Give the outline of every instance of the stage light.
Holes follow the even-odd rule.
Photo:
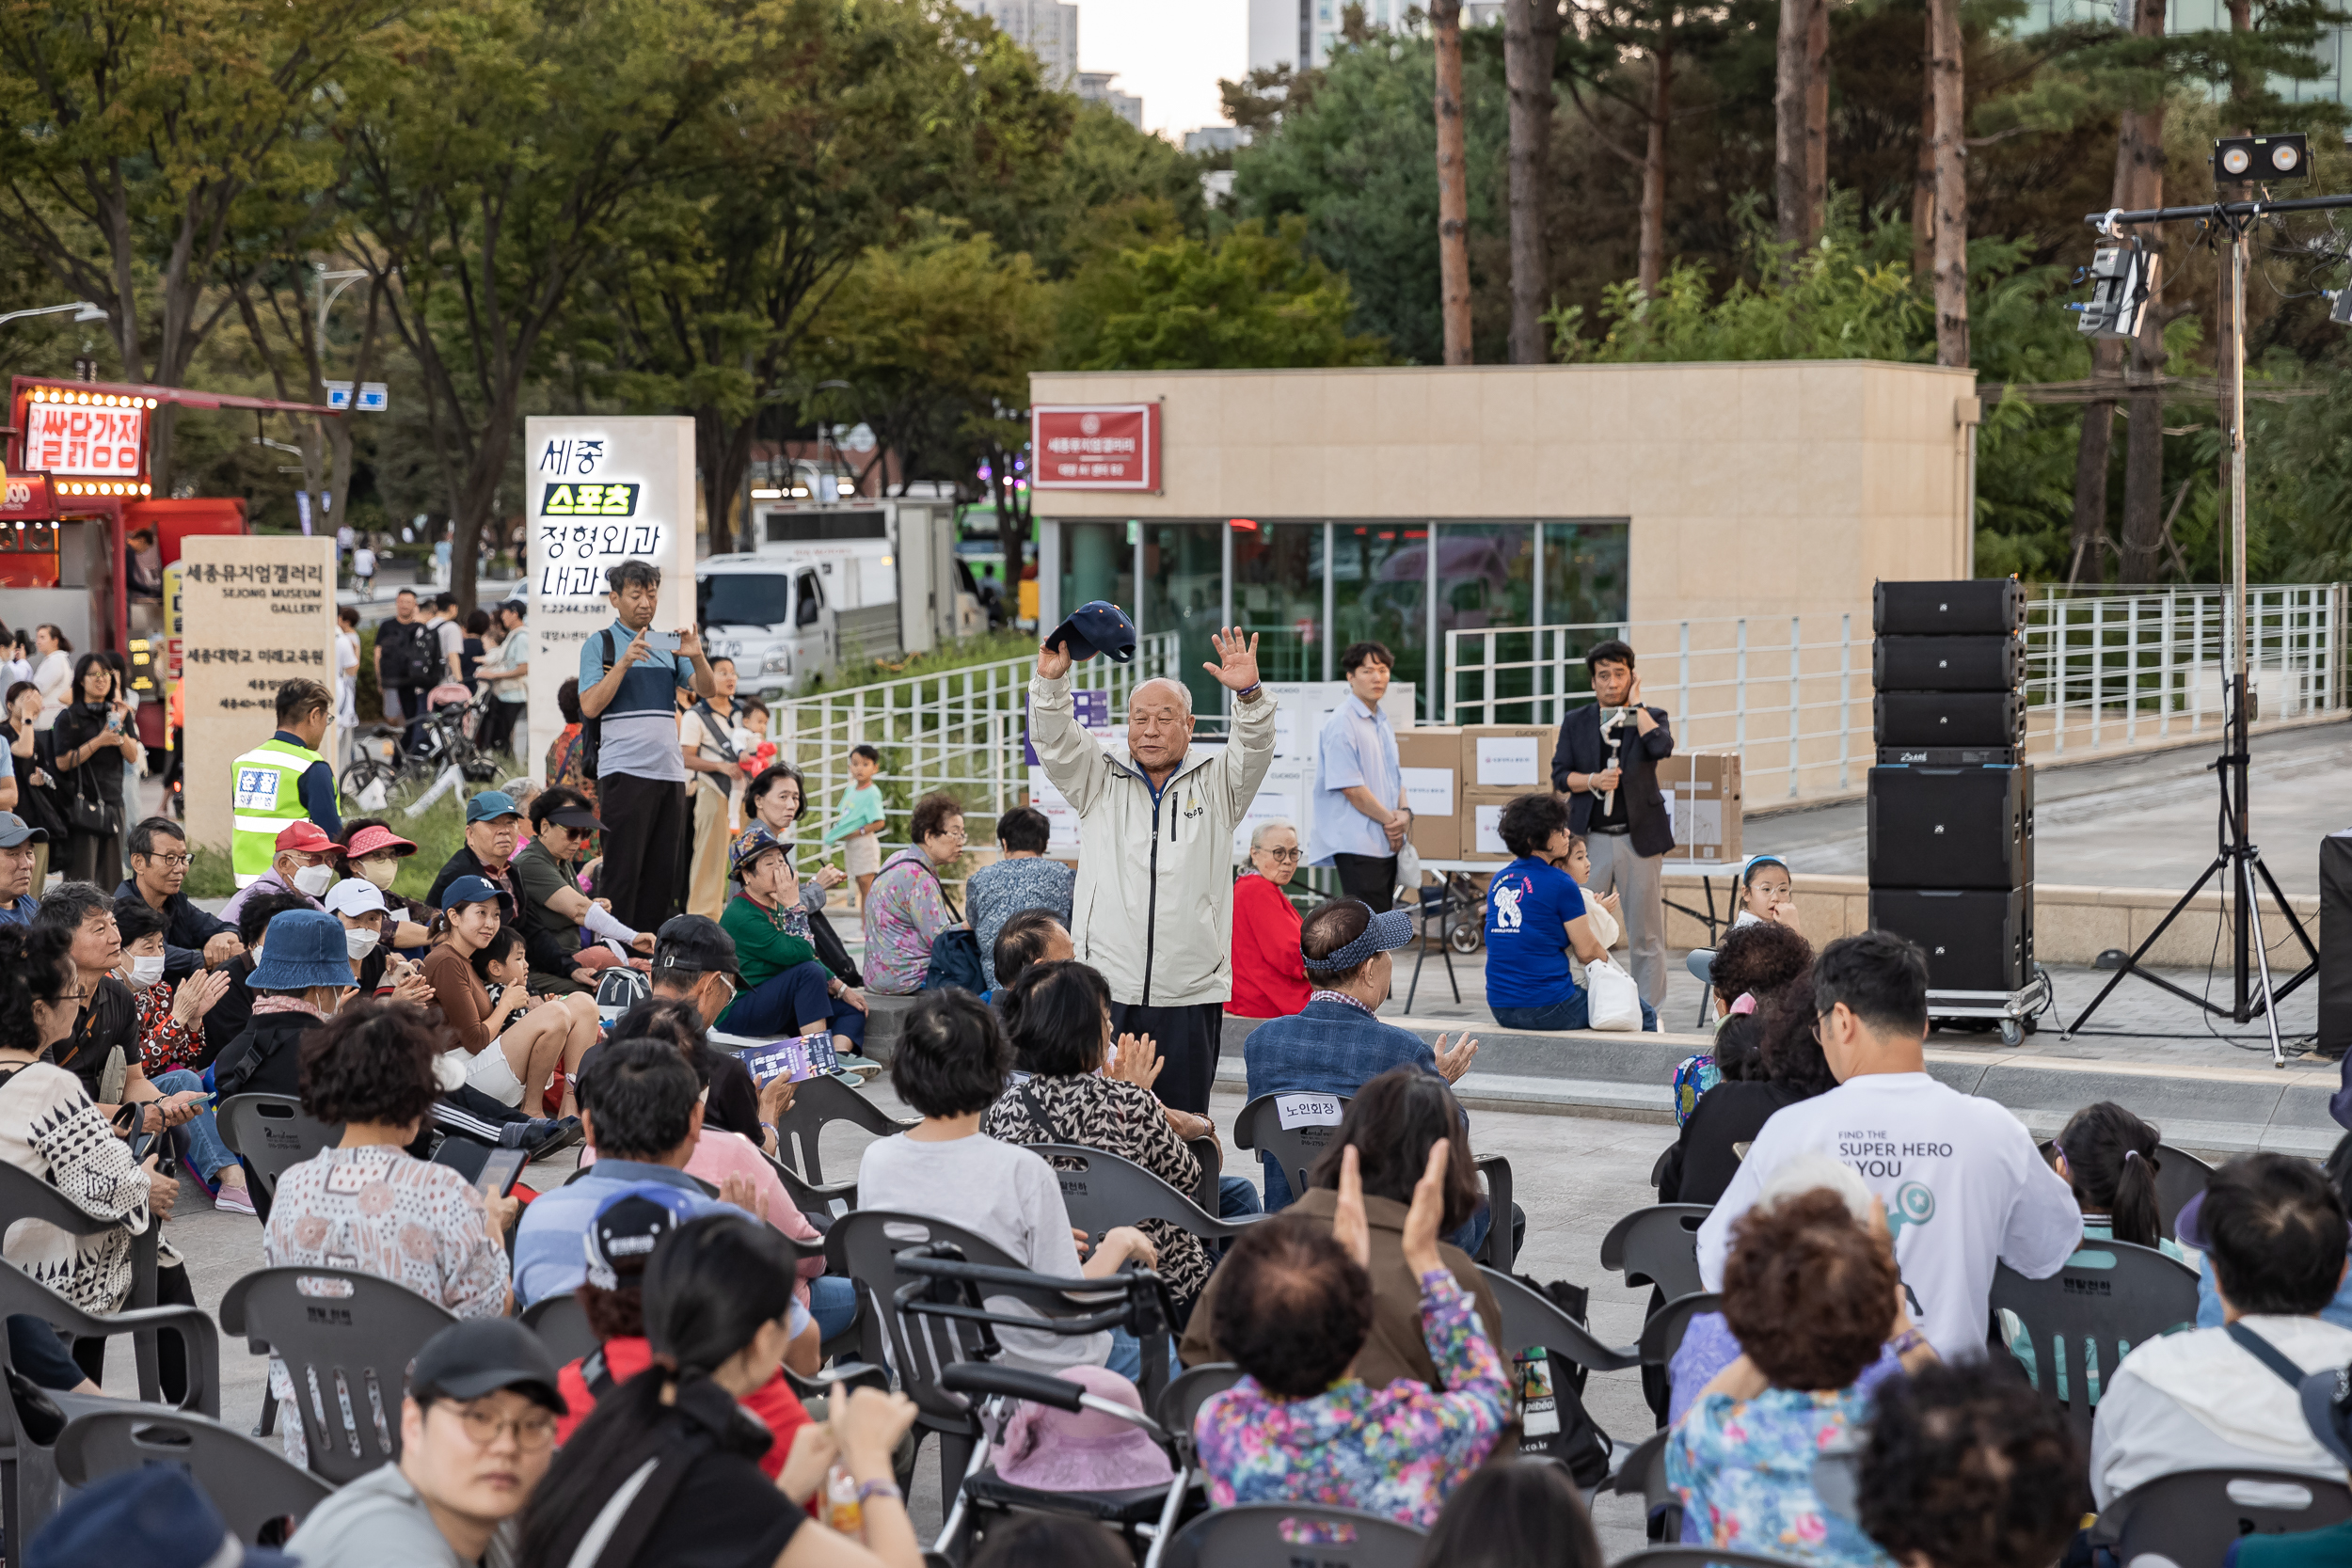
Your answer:
[[[2217,141],[2214,164],[2217,182],[2308,180],[2309,163],[2307,137],[2300,133],[2224,138]]]

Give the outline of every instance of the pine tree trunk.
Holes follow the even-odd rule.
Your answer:
[[[1461,0],[1432,0],[1430,14],[1435,43],[1436,75],[1435,105],[1443,356],[1448,366],[1472,363],[1470,333],[1470,290],[1467,251],[1467,197],[1460,26]]]
[[[1807,179],[1806,116],[1809,80],[1805,69],[1810,15],[1816,0],[1780,0],[1775,67],[1775,165],[1778,237],[1782,244],[1797,249],[1806,245],[1815,222]]]
[[[2110,400],[2086,404],[2079,432],[2068,584],[2104,582],[2104,550],[2106,535],[2107,489],[2115,404]],[[2101,361],[2115,345],[2109,342],[2094,343],[2093,377],[2110,372],[2110,367]]]
[[[1819,240],[1826,217],[1829,81],[1826,57],[1829,42],[1828,0],[1809,0],[1805,52],[1805,110],[1804,115],[1805,181],[1808,225],[1804,243],[1809,247]]]
[[[1935,50],[1931,66],[1934,125],[1935,179],[1934,296],[1937,320],[1937,363],[1947,367],[1970,364],[1966,290],[1967,208],[1965,180],[1963,46],[1959,0],[1930,0]]]
[[[1670,11],[1652,62],[1653,74],[1639,221],[1638,282],[1645,294],[1654,295],[1662,276],[1664,254],[1664,212],[1667,150],[1666,140],[1670,123],[1673,54],[1668,40],[1674,21]]]
[[[1510,360],[1517,364],[1544,363],[1548,356],[1547,334],[1542,319],[1549,280],[1543,195],[1547,184],[1553,108],[1553,70],[1563,21],[1557,0],[1507,0],[1505,14],[1505,70],[1509,94],[1509,180],[1511,284]]]
[[[1931,14],[1926,22],[1922,60],[1921,111],[1912,209],[1913,231],[1912,277],[1915,285],[1931,284],[1934,265],[1934,139],[1935,130],[1933,68],[1935,24]]]
[[[2122,525],[2122,581],[2136,584],[2155,582],[2160,576],[2163,546],[2163,396],[2154,384],[2165,365],[2160,309],[2162,271],[2156,267],[2142,331],[2130,348],[2131,380],[2140,384],[2131,396]],[[2127,110],[2121,116],[2115,201],[2129,211],[2163,206],[2165,157],[2164,138],[2165,101],[2159,94],[2147,111]],[[2135,37],[2161,39],[2165,28],[2165,0],[2137,0],[2133,27]]]

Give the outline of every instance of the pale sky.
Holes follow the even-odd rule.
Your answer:
[[[1184,131],[1224,122],[1216,87],[1219,78],[1239,78],[1248,67],[1248,0],[1079,0],[1079,64],[1082,71],[1118,72],[1117,88],[1143,97],[1144,127],[1181,145]]]

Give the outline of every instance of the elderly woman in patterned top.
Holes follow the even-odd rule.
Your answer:
[[[1063,862],[1043,858],[1050,842],[1050,824],[1042,813],[1024,805],[1006,812],[999,818],[997,833],[1003,858],[976,871],[966,883],[966,913],[977,941],[984,975],[992,990],[999,982],[993,964],[993,947],[1005,924],[1015,915],[1032,910],[1049,911],[1066,929],[1072,923],[1074,870]]]
[[[344,1126],[340,1143],[282,1173],[263,1237],[264,1262],[270,1266],[341,1267],[390,1279],[465,1319],[504,1316],[512,1301],[509,1261],[503,1239],[520,1212],[517,1200],[504,1196],[486,1197],[453,1167],[412,1159],[405,1151],[438,1093],[433,1064],[443,1046],[420,1008],[394,1001],[362,1001],[348,1006],[301,1042],[300,1078],[302,1105],[316,1119]],[[296,1464],[308,1464],[300,1404],[285,1366],[272,1357],[270,1389],[278,1402],[285,1451]]]

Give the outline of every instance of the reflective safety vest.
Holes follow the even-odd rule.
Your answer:
[[[237,887],[244,888],[270,871],[277,837],[290,823],[308,818],[309,813],[300,798],[299,782],[306,770],[325,758],[311,750],[273,737],[233,762],[233,800],[232,869]]]

